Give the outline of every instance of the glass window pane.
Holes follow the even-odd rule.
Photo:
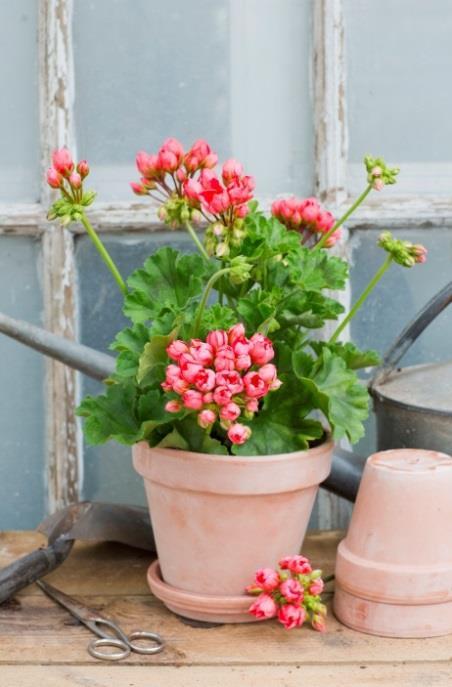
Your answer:
[[[447,0],[431,0],[427,4],[422,0],[381,0],[377,2],[370,0],[345,0],[347,67],[347,85],[349,134],[350,183],[353,191],[362,186],[364,177],[360,163],[366,153],[382,155],[402,168],[399,183],[386,192],[400,194],[404,192],[435,193],[450,193],[452,182],[452,152],[450,142],[452,138],[452,91],[448,86],[452,69],[451,37],[452,33],[452,4]]]
[[[2,529],[34,529],[43,517],[45,498],[44,451],[45,429],[44,394],[44,361],[42,355],[0,334],[0,426],[1,448],[0,475],[0,521]],[[34,240],[22,237],[4,237],[0,238],[0,311],[11,316],[41,326],[41,314],[43,308],[39,277],[39,244]]]
[[[105,268],[89,238],[84,236],[77,239],[76,252],[80,300],[80,340],[85,344],[108,353],[108,347],[119,329],[131,324],[121,313],[122,298],[110,274]],[[135,473],[131,460],[131,448],[108,441],[106,445],[93,447],[84,445],[84,477],[83,498],[94,500],[105,500],[124,503],[145,504],[145,498],[142,478]],[[103,236],[104,242],[123,275],[128,275],[143,263],[143,257],[152,253],[161,246],[170,244],[178,250],[193,251],[191,239],[180,233],[179,237],[173,233],[164,232],[159,234],[135,235],[125,237]],[[102,390],[102,385],[82,375],[82,394],[99,394]]]
[[[256,178],[258,194],[262,196],[283,192],[310,193],[311,187],[312,151],[312,124],[309,85],[309,70],[311,47],[311,0],[248,0],[244,3],[227,0],[191,0],[174,0],[169,4],[154,0],[135,0],[133,6],[126,0],[78,0],[74,8],[74,36],[77,96],[76,117],[80,155],[88,158],[93,168],[92,183],[101,191],[100,200],[131,198],[128,182],[136,177],[133,158],[139,149],[154,151],[167,136],[175,136],[188,146],[197,138],[206,138],[222,159],[237,156]],[[98,40],[108,25],[108,40]]]
[[[2,95],[0,113],[0,181],[0,201],[34,201],[38,199],[39,189],[39,153],[37,23],[38,3],[27,0],[0,0],[0,81]]]

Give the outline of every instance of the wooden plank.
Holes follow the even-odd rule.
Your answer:
[[[44,173],[49,164],[52,150],[66,144],[75,155],[74,118],[73,114],[74,84],[71,28],[72,10],[72,1],[44,0],[40,4],[39,26],[40,74],[41,161],[42,173],[41,201],[46,208],[55,196],[46,184]],[[77,404],[77,377],[74,370],[51,359],[46,359],[47,465],[48,506],[51,511],[67,503],[78,500],[81,465],[81,447],[80,432],[75,415],[75,408]],[[72,233],[58,225],[43,222],[43,281],[45,320],[45,327],[54,333],[70,339],[76,339],[75,265]]]
[[[328,632],[323,636],[307,627],[288,633],[275,621],[243,625],[225,625],[207,629],[191,627],[165,609],[163,605],[149,593],[145,580],[145,572],[151,558],[147,553],[119,545],[78,543],[66,563],[46,578],[56,586],[116,619],[128,631],[140,628],[159,631],[167,642],[166,651],[153,657],[132,656],[125,665],[194,666],[250,666],[261,665],[296,666],[347,666],[367,664],[389,664],[385,669],[390,676],[391,664],[421,660],[432,665],[432,671],[437,670],[437,663],[450,661],[452,655],[450,637],[420,640],[379,638],[355,632],[344,627],[329,613]],[[90,633],[43,594],[37,587],[33,586],[18,595],[15,601],[0,608],[0,660],[2,677],[5,666],[28,664],[67,665],[92,664],[93,660],[85,652]],[[328,573],[333,570],[336,546],[342,535],[339,531],[308,536],[303,551]],[[35,533],[5,533],[0,536],[0,566],[43,543],[43,538]]]
[[[311,665],[234,667],[220,666],[184,667],[130,666],[118,664],[79,666],[1,666],[3,684],[18,687],[34,687],[39,684],[49,687],[148,687],[221,687],[261,687],[269,685],[277,685],[281,687],[299,687],[303,684],[311,684],[317,687],[388,687],[394,685],[398,687],[449,687],[452,680],[452,668],[449,664],[420,662],[410,665],[387,665],[363,664],[351,666],[319,666]]]

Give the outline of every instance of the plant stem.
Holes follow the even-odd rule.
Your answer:
[[[85,214],[81,212],[81,218],[80,220],[87,232],[104,262],[109,269],[123,294],[126,295],[128,291],[127,287],[121,276],[117,267],[97,234],[93,228]]]
[[[347,315],[342,321],[335,331],[328,343],[334,343],[365,301],[392,263],[392,256],[388,255],[385,260],[377,271],[364,290]]]
[[[198,237],[191,224],[187,221],[186,220],[185,225],[192,238],[198,249],[203,256],[206,260],[209,260],[209,256],[207,252]]]
[[[207,283],[201,300],[198,309],[193,329],[193,334],[192,338],[196,338],[198,334],[202,318],[203,313],[209,297],[211,291],[214,285],[219,278],[224,275],[230,272],[232,268],[223,268],[216,272],[212,276]]]
[[[365,199],[372,189],[373,187],[370,183],[363,192],[346,212],[340,219],[336,221],[332,228],[325,234],[322,237],[314,247],[313,250],[317,250],[323,247],[330,236],[346,221]]]

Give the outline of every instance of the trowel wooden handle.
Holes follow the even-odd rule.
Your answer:
[[[19,559],[6,567],[0,570],[0,604],[12,597],[19,591],[55,569],[66,559],[72,548],[74,541],[61,538],[57,540],[52,544],[47,547],[36,550]]]
[[[384,382],[406,352],[427,327],[452,301],[452,282],[450,282],[429,301],[421,310],[410,324],[405,328],[391,347],[384,356],[381,366],[377,369],[373,378],[370,383],[370,387]]]

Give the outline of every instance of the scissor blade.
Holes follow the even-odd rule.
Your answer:
[[[55,588],[51,585],[41,580],[37,580],[36,583],[47,595],[60,605],[81,622],[85,624],[95,618],[103,617],[98,612],[80,603],[75,599],[67,595],[61,591]]]

